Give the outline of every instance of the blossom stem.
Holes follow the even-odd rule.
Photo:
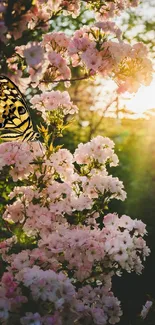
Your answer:
[[[78,78],[68,79],[54,80],[51,82],[55,83],[62,82],[66,82],[67,81],[72,82],[80,80],[88,79],[90,76],[91,75],[86,75]],[[44,80],[42,80],[41,83],[45,82],[46,84],[46,81]]]

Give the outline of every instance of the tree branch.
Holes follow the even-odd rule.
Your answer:
[[[51,81],[49,81],[55,83],[62,82],[66,82],[67,81],[72,82],[80,80],[88,79],[90,76],[91,75],[86,75],[78,78],[68,79],[63,79]],[[44,83],[42,82],[47,83],[47,81],[43,80],[39,83]]]

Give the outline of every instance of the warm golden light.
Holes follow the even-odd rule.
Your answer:
[[[125,104],[126,108],[138,114],[141,114],[147,110],[150,109],[154,108],[155,110],[155,78],[152,82],[149,87],[141,86],[141,87],[135,95],[131,97],[132,98],[128,100],[127,99]]]

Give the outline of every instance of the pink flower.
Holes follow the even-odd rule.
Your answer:
[[[53,51],[48,54],[48,58],[51,68],[51,76],[53,71],[54,80],[69,79],[70,79],[71,75],[71,72],[69,67],[68,66],[66,59],[63,58],[60,54]],[[57,70],[57,74],[56,72]]]
[[[36,96],[32,97],[31,102],[33,104],[33,108],[35,108],[43,113],[43,117],[47,122],[48,120],[48,116],[47,112],[57,110],[61,111],[64,116],[69,114],[71,115],[77,113],[77,106],[72,103],[69,96],[68,92],[64,91],[65,92],[56,91],[52,91],[50,92],[45,92],[40,95],[34,95]]]
[[[145,319],[149,311],[153,304],[153,302],[148,300],[147,302],[146,300],[146,302],[142,309],[141,313],[141,317],[144,319]]]
[[[119,220],[119,227],[121,228],[125,228],[131,231],[132,231],[134,226],[134,222],[130,217],[126,215],[122,215],[120,219]]]
[[[106,227],[106,228],[111,229],[112,229],[118,226],[119,222],[119,218],[118,218],[117,214],[109,214],[111,213],[107,214],[104,218],[103,222]]]
[[[136,219],[134,223],[134,227],[138,232],[139,234],[143,236],[143,235],[147,233],[146,229],[146,225],[140,220],[138,220]]]
[[[38,65],[43,59],[43,50],[38,44],[34,42],[35,43],[29,43],[25,49],[24,49],[23,53],[26,59],[28,65],[33,66],[31,67]]]
[[[6,210],[3,216],[4,219],[10,221],[14,222],[14,223],[18,222],[22,223],[23,222],[25,218],[24,213],[24,207],[23,203],[19,200],[17,201],[15,201],[12,205],[8,205]]]
[[[15,181],[20,178],[28,177],[28,176],[33,169],[32,165],[30,165],[30,161],[31,162],[36,158],[43,155],[43,151],[40,147],[39,143],[37,142],[32,142],[28,143],[28,142],[13,141],[13,142],[2,143],[0,147],[0,168],[5,165],[9,166],[13,165],[13,167],[10,172],[14,180]]]
[[[99,51],[93,47],[89,47],[86,51],[82,53],[81,58],[85,63],[88,69],[89,69],[96,72],[98,70],[102,63],[102,58]]]
[[[26,268],[22,270],[18,273],[17,280],[23,281],[24,285],[30,288],[33,299],[36,301],[40,299],[43,301],[48,301],[52,302],[55,306],[56,309],[61,309],[65,303],[70,303],[75,295],[75,291],[73,286],[68,278],[62,273],[61,272],[57,274],[53,271],[52,270],[48,270],[44,271],[38,267],[33,266],[35,267],[30,268]]]
[[[53,32],[51,33],[45,34],[43,37],[42,44],[45,48],[48,51],[46,52],[51,52],[51,50],[56,51],[63,53],[67,48],[69,44],[69,37],[66,36],[65,33],[61,32]]]
[[[44,53],[42,48],[38,42],[30,42],[26,45],[20,46],[21,47],[16,47],[16,52],[25,57],[27,64],[31,67],[32,67],[36,66],[42,62],[44,56],[43,53]]]
[[[85,144],[80,143],[75,151],[74,156],[75,160],[80,164],[87,164],[94,160],[98,160],[99,163],[103,164],[107,161],[108,161],[114,166],[116,166],[118,162],[117,156],[114,153],[113,149],[114,143],[110,140],[101,136],[96,136],[98,137],[94,138],[89,142]]]
[[[105,32],[111,34],[109,33],[114,33],[118,39],[119,41],[122,33],[121,31],[114,22],[110,21],[100,21],[102,22],[98,22],[94,25],[97,27],[100,29],[101,29]]]

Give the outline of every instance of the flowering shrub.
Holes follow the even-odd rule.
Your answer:
[[[26,182],[26,186],[17,186],[10,194],[10,199],[12,203],[7,206],[3,216],[4,220],[9,223],[10,229],[20,229],[20,236],[14,235],[11,239],[1,242],[0,247],[2,258],[8,266],[2,277],[0,290],[1,312],[0,316],[3,321],[11,319],[12,324],[35,324],[36,319],[39,324],[70,324],[76,320],[79,325],[83,320],[88,324],[104,324],[109,323],[114,324],[118,322],[122,313],[119,301],[113,295],[111,291],[111,279],[114,274],[120,274],[123,269],[129,272],[134,271],[140,275],[143,268],[142,262],[150,252],[143,238],[146,233],[145,225],[141,221],[133,220],[125,215],[118,217],[116,213],[105,215],[105,209],[109,201],[114,198],[124,200],[126,196],[122,182],[108,174],[106,166],[117,166],[118,159],[113,149],[114,143],[107,138],[98,136],[86,144],[80,144],[73,155],[66,149],[59,148],[51,153],[40,147],[38,143],[23,143],[17,142],[1,144],[0,149],[1,168],[7,166],[14,181],[19,179]],[[18,245],[22,238],[30,238],[34,245],[28,249],[19,249]],[[19,251],[14,254],[14,249],[17,245]]]
[[[84,26],[75,32],[73,36],[68,36],[63,32],[50,32],[50,21],[60,14],[78,16],[80,13],[80,1],[76,0],[72,1],[63,1],[65,0],[41,2],[41,0],[33,1],[29,1],[29,7],[25,0],[21,0],[22,6],[15,2],[11,7],[7,5],[7,1],[2,1],[0,8],[1,30],[0,38],[1,42],[11,47],[12,56],[9,55],[6,61],[6,49],[4,52],[4,63],[9,74],[22,90],[26,89],[30,83],[34,87],[38,87],[42,90],[54,88],[59,82],[65,81],[65,87],[68,87],[75,67],[79,67],[84,73],[83,78],[89,78],[98,74],[105,78],[110,77],[115,81],[118,87],[118,92],[123,92],[127,90],[130,92],[136,92],[141,84],[148,85],[152,79],[152,64],[148,57],[146,48],[142,43],[138,43],[132,46],[122,41],[120,29],[111,21],[106,21],[115,14],[119,14],[124,9],[138,4],[138,0],[128,1],[111,1],[103,2],[102,0],[90,1],[84,1],[86,8],[96,11],[96,18],[97,22],[92,26]],[[35,29],[36,33],[41,34],[40,41],[33,40],[24,45],[19,45],[18,39],[22,37],[23,33],[30,33]],[[12,48],[12,43],[14,44],[15,52]]]
[[[7,0],[3,0],[0,7],[1,17],[0,23],[1,25],[1,38],[3,42],[7,42],[6,33],[8,32],[10,37],[12,36],[16,39],[20,38],[22,34],[25,29],[31,30],[35,28],[47,30],[50,24],[50,19],[63,10],[64,15],[71,15],[76,18],[80,13],[80,9],[81,1],[79,0],[66,1],[62,0],[47,0],[45,3],[41,0],[31,1],[27,1],[27,3],[23,0],[20,1],[20,8],[18,8],[18,3],[13,4],[8,8]],[[123,10],[131,6],[138,6],[138,0],[127,0],[124,2],[123,0],[109,1],[107,3],[100,0],[92,1],[94,0],[84,0],[85,4],[87,8],[93,9],[96,13],[96,17],[100,20],[104,20],[111,17],[116,14],[118,14]],[[11,24],[15,20],[17,24],[14,24],[12,29],[9,28]],[[8,22],[7,18],[10,18],[9,22]],[[17,12],[13,12],[14,9]]]
[[[26,89],[30,84],[39,91],[29,100],[36,111],[42,115],[42,124],[39,129],[43,142],[10,142],[0,144],[0,170],[8,174],[17,184],[9,196],[9,201],[2,217],[10,232],[10,238],[0,241],[1,260],[4,265],[0,285],[0,324],[46,325],[93,324],[101,325],[118,323],[122,314],[120,303],[112,291],[112,278],[115,274],[121,275],[122,271],[141,273],[143,268],[143,262],[150,252],[144,239],[146,232],[145,224],[138,220],[132,220],[129,216],[106,213],[110,200],[115,199],[123,201],[126,197],[123,182],[109,174],[110,167],[118,166],[118,158],[114,151],[114,142],[105,137],[98,136],[85,144],[80,144],[73,154],[69,150],[55,145],[54,140],[59,137],[67,126],[69,118],[78,110],[72,102],[67,92],[53,89],[62,80],[67,88],[71,79],[71,68],[79,66],[87,78],[96,74],[112,77],[119,85],[118,91],[136,91],[141,83],[150,83],[152,66],[147,56],[145,47],[140,43],[131,46],[122,42],[120,38],[120,31],[113,22],[102,21],[132,4],[136,5],[137,1],[115,1],[109,1],[105,4],[100,1],[85,1],[86,5],[94,9],[101,21],[90,27],[83,27],[70,38],[61,32],[51,32],[44,34],[41,41],[31,41],[24,45],[16,46],[16,53],[7,59],[8,73],[21,89]],[[50,18],[62,11],[67,15],[78,16],[80,8],[80,1],[31,1],[27,10],[21,9],[16,12],[13,4],[11,19],[17,22],[10,28],[6,23],[10,8],[4,0],[1,5],[1,42],[10,44],[11,40],[20,38],[23,31],[34,29],[48,31]],[[117,41],[110,40],[113,33]]]

